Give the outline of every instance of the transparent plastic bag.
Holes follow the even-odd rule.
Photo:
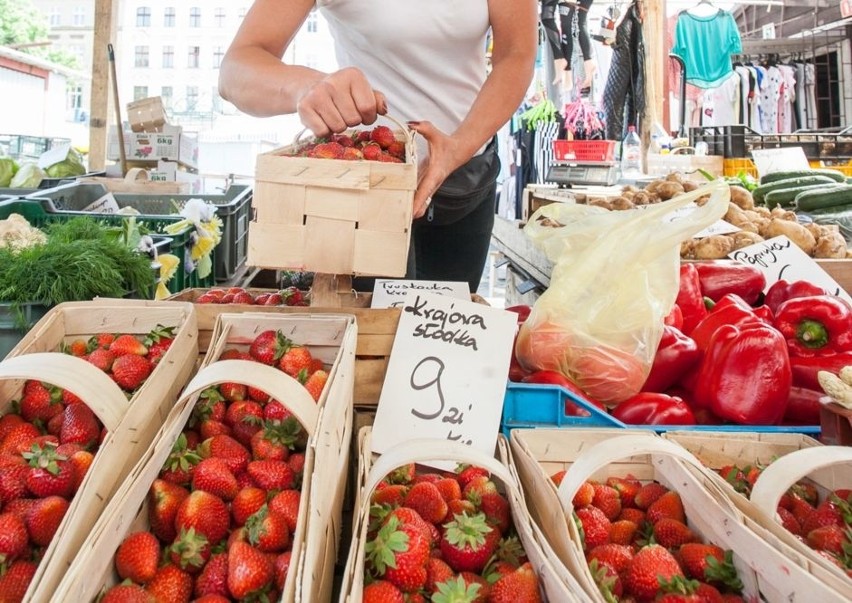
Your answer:
[[[649,373],[663,330],[663,320],[674,304],[679,286],[680,244],[720,219],[727,211],[730,194],[728,184],[716,180],[692,192],[680,195],[668,201],[628,211],[611,211],[593,206],[558,203],[543,206],[533,214],[524,230],[554,264],[549,287],[536,302],[517,339],[516,352],[519,362],[528,370],[555,370],[565,375],[592,397],[612,407],[639,392]],[[705,195],[710,195],[709,201],[691,211],[686,208]]]

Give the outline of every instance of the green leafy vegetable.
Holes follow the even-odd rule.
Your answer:
[[[11,180],[9,185],[13,188],[37,188],[45,176],[44,172],[33,162],[23,163]]]
[[[0,157],[0,187],[9,187],[12,179],[18,170],[18,165],[11,157]]]
[[[84,174],[86,170],[83,164],[82,156],[74,148],[70,148],[65,159],[49,166],[45,169],[45,173],[52,178],[62,178],[78,176]]]

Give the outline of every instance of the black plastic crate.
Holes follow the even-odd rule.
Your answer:
[[[727,158],[749,158],[749,143],[755,136],[759,137],[760,135],[746,126],[709,126],[707,127],[692,127],[689,131],[690,146],[694,147],[699,142],[705,142],[708,147],[707,155],[721,156]]]

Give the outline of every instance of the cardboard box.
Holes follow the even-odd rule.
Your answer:
[[[125,155],[128,161],[148,161],[155,163],[159,160],[175,161],[187,167],[198,168],[198,138],[184,132],[180,126],[165,125],[162,132],[147,133],[143,132],[124,132]],[[117,130],[112,129],[110,133],[107,151],[107,158],[111,160],[120,160],[120,153]]]
[[[148,179],[152,182],[175,182],[179,184],[181,189],[187,191],[183,194],[200,194],[202,191],[202,178],[198,173],[184,169],[177,162],[165,160],[159,160],[155,169],[148,169]]]

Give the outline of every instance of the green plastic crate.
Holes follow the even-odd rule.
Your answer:
[[[0,359],[4,358],[20,341],[24,336],[48,311],[51,307],[32,303],[22,304],[16,309],[9,303],[0,303]]]
[[[111,214],[97,214],[65,211],[59,212],[49,212],[45,210],[43,200],[32,198],[20,198],[0,203],[0,219],[4,219],[13,213],[21,214],[31,224],[38,227],[50,222],[66,220],[80,216],[94,217],[104,222],[115,224],[120,223],[126,216]],[[174,277],[168,284],[170,290],[174,292],[187,288],[210,287],[214,286],[214,277],[212,273],[203,279],[198,277],[197,271],[187,272],[183,269],[178,269]],[[170,252],[180,258],[186,258],[192,246],[192,228],[188,227],[176,233],[166,235],[171,238],[170,247]],[[165,216],[155,217],[136,217],[140,224],[145,226],[153,233],[161,233],[163,227],[180,219],[179,217],[169,217]]]

